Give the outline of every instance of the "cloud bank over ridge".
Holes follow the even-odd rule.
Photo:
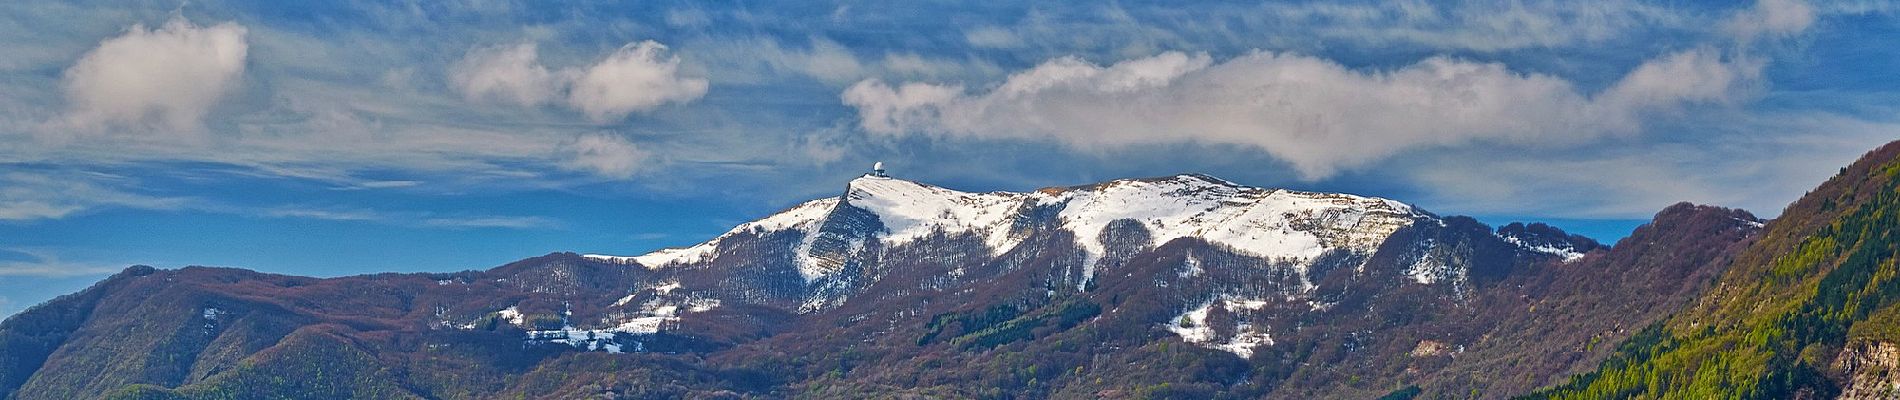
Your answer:
[[[862,129],[878,134],[917,134],[980,139],[1051,139],[1080,149],[1180,142],[1251,146],[1288,162],[1306,179],[1322,179],[1411,149],[1485,142],[1530,146],[1569,146],[1638,132],[1646,115],[1693,105],[1731,101],[1759,75],[1760,65],[1726,59],[1714,49],[1702,48],[1669,54],[1642,64],[1607,90],[1585,94],[1574,84],[1556,76],[1512,71],[1504,65],[1437,56],[1391,70],[1355,70],[1335,62],[1311,56],[1259,51],[1215,63],[1208,55],[1172,52],[1100,66],[1072,57],[1058,58],[1012,75],[992,89],[975,92],[960,86],[910,82],[893,85],[877,79],[861,81],[843,92],[842,101],[858,110]]]

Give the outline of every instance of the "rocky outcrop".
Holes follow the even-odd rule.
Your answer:
[[[1852,343],[1845,347],[1834,362],[1833,367],[1845,378],[1839,399],[1844,400],[1900,399],[1900,345],[1884,341],[1865,340]]]

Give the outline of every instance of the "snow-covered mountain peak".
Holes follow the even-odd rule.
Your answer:
[[[1085,256],[1085,270],[1106,252],[1101,233],[1117,220],[1130,220],[1145,229],[1153,247],[1181,238],[1196,238],[1254,256],[1302,265],[1334,249],[1371,253],[1389,235],[1419,219],[1434,218],[1403,203],[1382,198],[1252,187],[1201,174],[1184,174],[1165,177],[1115,180],[1089,185],[1044,189],[1028,193],[1006,192],[971,193],[871,173],[849,181],[842,196],[808,202],[763,219],[739,226],[712,241],[691,247],[663,250],[636,257],[591,256],[597,259],[637,263],[652,268],[703,261],[717,254],[719,242],[741,233],[795,229],[806,238],[798,250],[798,268],[810,282],[836,269],[822,265],[810,254],[828,220],[869,212],[878,224],[853,236],[877,240],[886,248],[909,244],[937,233],[981,237],[993,256],[1003,255],[1021,242],[1021,232],[1011,232],[1012,223],[1031,218],[1049,218],[1048,210],[1055,209],[1053,224],[1071,232]],[[1026,215],[1031,209],[1040,210],[1042,217]],[[836,264],[834,255],[823,263]],[[841,214],[840,207],[855,209]]]
[[[1057,193],[1049,201],[1064,203],[1061,215],[1064,226],[1081,238],[1094,238],[1113,221],[1126,219],[1141,223],[1156,246],[1178,238],[1197,238],[1255,256],[1304,265],[1334,248],[1370,254],[1388,235],[1426,215],[1405,204],[1381,198],[1251,187],[1201,175],[1186,174],[1163,178],[1120,180]],[[1094,257],[1106,252],[1102,242],[1082,239],[1078,243]]]
[[[1010,192],[968,193],[900,179],[871,175],[867,175],[851,181],[841,199],[844,204],[869,211],[877,215],[884,228],[882,239],[888,245],[903,244],[937,231],[954,232],[968,232],[986,230],[1007,224],[1014,212],[1030,195]],[[989,243],[993,249],[1004,245],[1007,234],[994,237]]]

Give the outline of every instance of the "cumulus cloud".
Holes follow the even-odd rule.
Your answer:
[[[667,47],[653,40],[626,44],[599,62],[587,66],[552,70],[540,62],[536,44],[530,43],[472,49],[449,69],[450,84],[469,101],[497,100],[522,106],[534,107],[559,100],[598,123],[614,122],[633,112],[648,111],[668,103],[687,103],[702,97],[709,87],[705,79],[680,76],[679,59],[667,53]]]
[[[665,46],[653,41],[644,41],[622,47],[604,60],[579,72],[568,97],[569,104],[582,111],[598,123],[618,119],[631,112],[649,110],[667,103],[685,103],[702,97],[708,89],[708,82],[703,79],[679,77],[678,71],[680,60],[676,57],[667,55]]]
[[[1071,57],[1055,59],[1012,75],[992,89],[973,91],[960,86],[913,82],[894,85],[878,80],[863,80],[841,93],[843,102],[859,111],[861,129],[878,134],[916,134],[953,138],[1052,140],[1075,148],[1101,150],[1146,144],[1185,143],[1253,146],[1289,163],[1306,179],[1319,179],[1411,149],[1488,142],[1542,147],[1568,145],[1638,131],[1644,114],[1685,105],[1723,101],[1739,94],[1737,89],[1759,73],[1759,65],[1727,61],[1712,49],[1696,49],[1666,55],[1640,66],[1609,89],[1591,96],[1572,83],[1554,76],[1515,72],[1502,65],[1437,56],[1391,70],[1354,70],[1329,60],[1302,55],[1259,51],[1219,63],[1206,56],[1172,52],[1101,66]]]
[[[202,119],[219,100],[236,85],[245,68],[247,50],[246,27],[228,22],[206,27],[197,25],[181,17],[175,17],[156,29],[134,24],[124,35],[104,40],[64,73],[64,86],[70,105],[65,121],[81,129],[100,129],[110,125],[151,127],[182,131],[198,130]]]
[[[563,167],[572,170],[587,172],[610,178],[629,178],[645,166],[650,154],[625,139],[618,136],[606,134],[589,134],[581,136],[566,147],[571,156],[563,163]]]
[[[1645,109],[1667,108],[1689,102],[1720,102],[1730,100],[1738,93],[1743,93],[1748,85],[1758,81],[1763,64],[1756,60],[1724,60],[1721,54],[1711,49],[1703,48],[1669,54],[1640,65],[1600,96],[1601,101],[1630,111]]]

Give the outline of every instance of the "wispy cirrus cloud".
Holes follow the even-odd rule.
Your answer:
[[[420,221],[423,226],[454,228],[497,228],[520,229],[543,229],[558,228],[564,226],[559,221],[543,217],[515,217],[482,216],[478,217],[454,218],[428,218]]]
[[[1721,25],[1723,29],[1740,40],[1746,42],[1765,35],[1779,36],[1798,33],[1807,29],[1813,24],[1816,18],[1816,11],[1812,6],[1801,0],[1760,0],[1752,7],[1736,13],[1730,17]]]
[[[562,221],[548,217],[471,214],[434,211],[401,211],[360,208],[289,205],[264,208],[224,207],[225,211],[238,215],[267,218],[283,218],[354,222],[361,222],[410,227],[444,228],[560,229],[566,226]]]
[[[263,218],[279,218],[362,222],[415,227],[536,229],[558,229],[565,225],[559,221],[548,217],[446,213],[437,211],[392,211],[358,207],[335,207],[300,205],[261,205],[237,203],[224,199],[169,195],[140,189],[148,185],[135,178],[112,173],[87,170],[34,168],[16,165],[7,167],[19,170],[0,173],[0,221],[26,222],[57,219],[109,210],[135,210],[208,213]]]
[[[157,210],[175,210],[191,206],[196,200],[184,197],[143,194],[120,188],[130,185],[131,178],[110,174],[71,170],[33,171],[24,169],[0,173],[0,221],[24,221],[61,218],[99,208],[123,208]]]
[[[1683,201],[1743,208],[1764,216],[1778,215],[1782,208],[1875,146],[1893,140],[1900,127],[1900,117],[1876,122],[1832,113],[1801,110],[1778,110],[1748,113],[1733,110],[1694,116],[1666,128],[1680,132],[1668,139],[1592,152],[1562,151],[1530,151],[1515,153],[1485,153],[1472,148],[1421,155],[1390,174],[1395,179],[1407,181],[1421,192],[1416,201],[1450,210],[1480,210],[1497,215],[1536,215],[1558,210],[1578,218],[1643,218],[1670,204]]]
[[[0,248],[0,254],[9,253],[14,257],[0,258],[0,278],[7,277],[64,277],[102,275],[118,272],[128,265],[116,265],[96,263],[71,262],[62,260],[55,252],[46,249],[14,247]]]

